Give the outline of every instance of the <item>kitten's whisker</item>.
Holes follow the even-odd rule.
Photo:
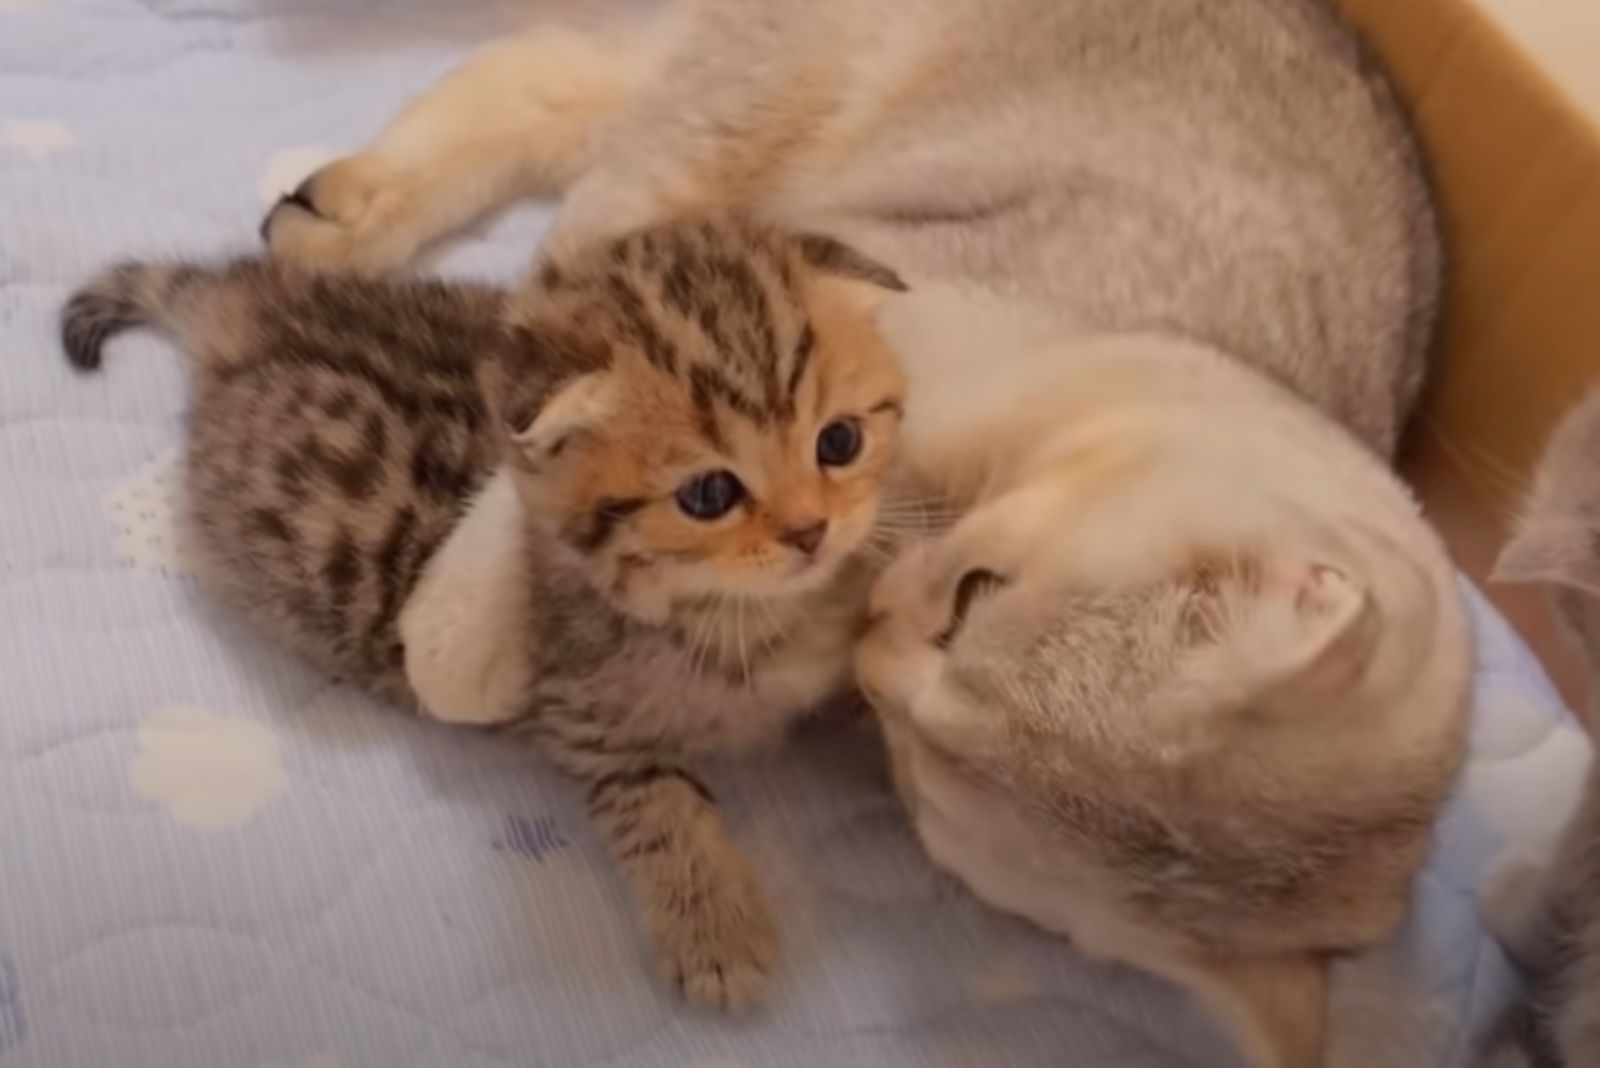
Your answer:
[[[884,517],[913,520],[921,522],[944,521],[953,521],[959,518],[963,512],[952,508],[929,505],[914,505],[903,507],[880,507],[878,514]]]
[[[862,542],[860,550],[871,559],[877,562],[886,564],[893,561],[894,557],[890,549],[884,544],[870,540]]]
[[[941,532],[935,528],[930,528],[924,525],[908,522],[889,521],[879,523],[878,530],[881,535],[910,539],[920,539],[935,536]]]
[[[764,617],[767,627],[763,645],[763,653],[770,653],[788,639],[788,633],[785,625],[766,600],[762,599],[756,602]]]
[[[736,627],[741,681],[748,685],[750,678],[750,670],[745,628],[745,606],[747,602],[746,598],[740,597],[734,602],[736,610]]]
[[[873,530],[861,543],[860,550],[875,561],[886,564],[892,563],[896,555],[895,551],[901,539],[889,530],[879,528]]]
[[[697,614],[692,621],[692,627],[688,630],[687,639],[688,648],[687,653],[690,675],[697,677],[701,674],[703,654],[706,646],[705,639],[707,632],[706,615]]]

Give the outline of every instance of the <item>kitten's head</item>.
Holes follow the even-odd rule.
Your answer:
[[[892,272],[829,238],[792,233],[725,214],[645,230],[545,263],[511,306],[502,350],[483,363],[481,379],[529,514],[578,555],[599,589],[631,615],[659,620],[676,604],[724,597],[775,598],[818,588],[873,533],[883,481],[897,441],[904,385],[898,363],[875,329],[875,309],[888,292],[905,288]]]
[[[1532,489],[1523,505],[1512,537],[1498,559],[1493,575],[1497,581],[1544,584],[1552,588],[1558,614],[1581,647],[1593,678],[1600,678],[1600,387],[1588,394],[1557,426],[1536,469]]]

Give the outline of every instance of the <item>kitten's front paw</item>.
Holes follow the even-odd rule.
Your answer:
[[[762,999],[778,959],[778,941],[775,928],[758,889],[753,882],[720,886],[716,891],[684,898],[671,913],[659,912],[651,919],[662,975],[692,1004],[717,1011],[736,1012],[751,1007]]]
[[[415,243],[407,239],[408,198],[402,178],[379,160],[359,155],[340,159],[316,171],[293,192],[282,197],[264,218],[259,231],[273,258],[308,268],[380,273],[402,266],[415,251]]]

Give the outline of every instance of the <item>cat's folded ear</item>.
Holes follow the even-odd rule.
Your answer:
[[[615,416],[620,384],[611,370],[605,354],[582,345],[557,331],[521,324],[508,330],[498,350],[479,364],[479,381],[489,415],[524,465],[536,467],[561,456],[570,443]]]
[[[867,314],[875,312],[890,293],[907,292],[909,287],[894,270],[836,239],[824,235],[808,233],[797,236],[802,258],[810,267],[838,284],[838,288],[847,294],[851,303]]]
[[[1190,592],[1185,625],[1191,642],[1225,648],[1224,669],[1236,675],[1233,684],[1257,695],[1279,690],[1299,692],[1337,688],[1352,681],[1364,666],[1372,650],[1374,610],[1369,592],[1345,570],[1322,562],[1292,558],[1236,559],[1222,564],[1205,564],[1187,576]]]
[[[1501,552],[1491,574],[1492,581],[1504,583],[1544,583],[1600,592],[1600,532],[1578,520],[1536,516],[1527,519]]]

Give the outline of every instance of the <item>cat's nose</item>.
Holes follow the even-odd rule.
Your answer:
[[[828,525],[826,520],[818,520],[813,522],[801,524],[787,528],[778,534],[779,541],[808,555],[814,554],[822,543],[826,535]]]

